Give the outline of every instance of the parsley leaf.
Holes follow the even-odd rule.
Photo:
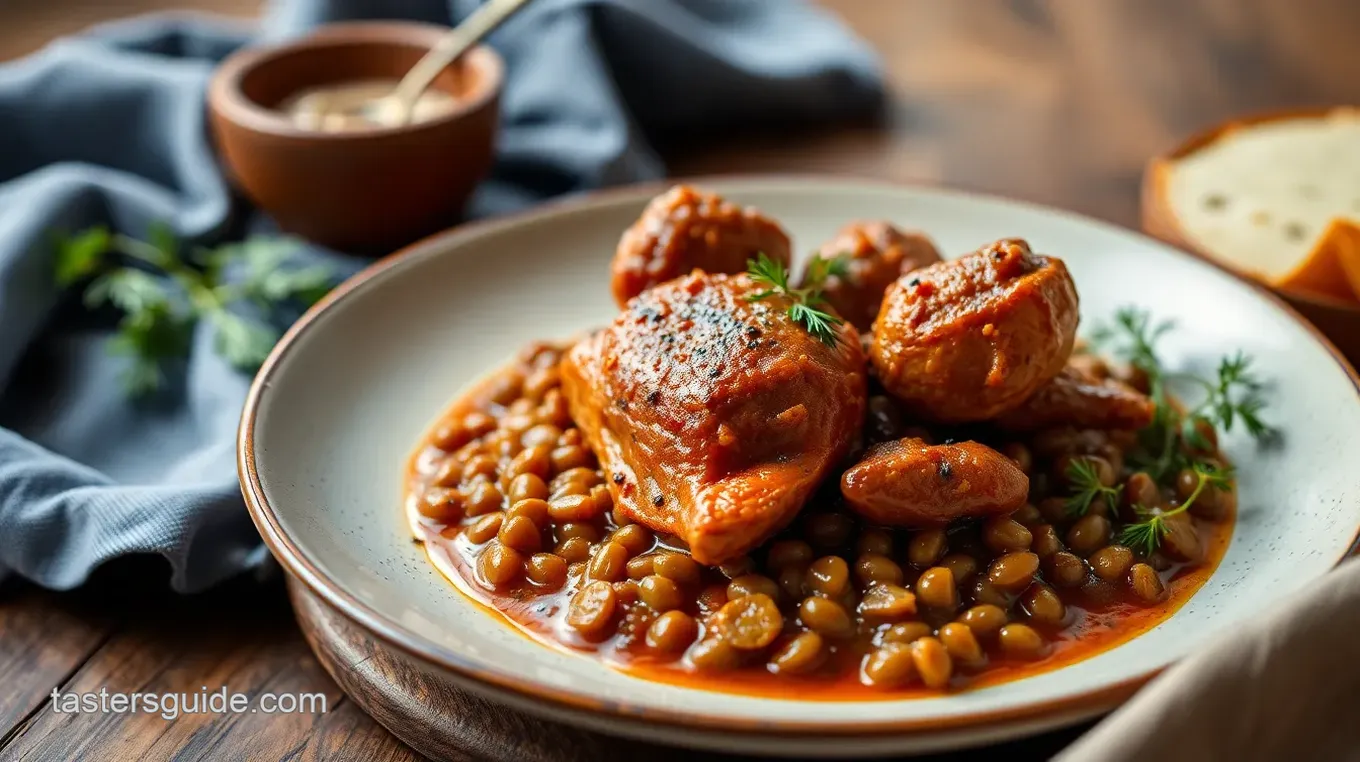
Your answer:
[[[211,313],[208,317],[215,330],[215,348],[228,362],[238,369],[249,370],[256,368],[263,362],[279,338],[279,334],[273,327],[253,319],[225,310],[218,310]]]
[[[109,249],[111,236],[107,228],[99,226],[91,228],[73,236],[58,236],[56,243],[55,279],[59,286],[68,286],[93,274],[102,266],[104,258]]]
[[[113,354],[128,357],[129,365],[124,369],[122,377],[125,388],[131,396],[141,396],[156,391],[166,381],[163,367],[167,362],[184,357],[189,351],[193,328],[193,319],[177,313],[165,302],[150,305],[138,312],[126,314],[119,324],[118,333],[108,342],[108,350]]]
[[[123,381],[130,395],[139,396],[156,391],[165,383],[165,364],[187,356],[195,324],[204,319],[213,327],[215,350],[237,369],[252,370],[265,359],[281,333],[263,317],[277,316],[284,305],[310,305],[327,292],[334,278],[325,266],[293,267],[287,261],[297,244],[284,238],[254,238],[212,249],[196,249],[186,254],[168,225],[151,224],[145,241],[112,233],[99,226],[68,237],[58,237],[54,273],[57,283],[66,286],[92,277],[83,298],[90,309],[109,303],[124,313],[108,346],[111,352],[129,358]],[[238,308],[242,303],[255,305],[262,318],[249,317]],[[241,282],[224,283],[225,274],[239,270]]]

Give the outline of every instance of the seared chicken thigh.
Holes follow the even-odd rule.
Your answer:
[[[1073,282],[1062,260],[1034,254],[1023,240],[1001,240],[959,260],[940,263],[904,275],[889,288],[876,322],[870,353],[878,378],[889,392],[903,402],[911,414],[924,420],[952,423],[989,420],[1018,406],[1058,374],[1071,354],[1078,320],[1078,300]]]
[[[746,271],[748,261],[762,253],[785,267],[790,263],[790,240],[779,225],[753,208],[738,206],[715,194],[702,192],[689,186],[679,185],[653,199],[636,222],[625,231],[618,245],[612,264],[612,292],[620,307],[647,288],[700,269],[708,272],[734,274]]]
[[[857,221],[844,226],[834,238],[824,243],[816,256],[827,259],[845,256],[845,274],[828,276],[822,294],[841,316],[862,331],[870,331],[888,287],[903,274],[942,261],[939,252],[930,239],[922,233],[915,231],[905,233],[888,223],[881,221]]]
[[[740,556],[789,522],[848,449],[863,419],[866,390],[864,360],[858,336],[848,323],[836,327],[834,346],[821,342],[787,316],[788,297],[774,295],[754,301],[748,298],[764,289],[745,275],[713,275],[697,272],[642,292],[610,326],[576,344],[562,361],[561,373],[570,411],[600,461],[617,505],[628,518],[686,541],[695,560],[711,566]]]

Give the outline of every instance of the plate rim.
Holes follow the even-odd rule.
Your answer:
[[[966,713],[944,718],[843,722],[793,721],[779,718],[749,719],[683,710],[659,709],[602,699],[588,693],[558,688],[466,660],[460,654],[434,645],[349,594],[310,561],[284,529],[265,494],[257,469],[254,442],[255,424],[263,396],[283,358],[321,314],[380,274],[434,255],[461,241],[632,199],[642,202],[675,184],[713,185],[739,183],[810,186],[829,181],[868,188],[914,192],[1000,204],[1135,236],[1147,243],[1204,263],[1246,285],[1300,326],[1329,354],[1360,396],[1360,374],[1327,337],[1268,287],[1205,256],[1107,221],[1064,209],[991,194],[849,174],[823,173],[748,173],[667,178],[568,195],[507,215],[463,223],[412,243],[376,261],[338,285],[303,314],[282,336],[252,380],[243,408],[237,439],[238,477],[249,514],[266,546],[284,569],[342,615],[395,648],[496,691],[508,691],[531,701],[550,701],[557,709],[606,715],[604,719],[653,722],[680,728],[779,736],[912,735],[1039,718],[1047,714],[1117,706],[1172,664],[1158,667],[1082,693],[995,710]],[[1360,552],[1360,525],[1355,534],[1331,568]]]

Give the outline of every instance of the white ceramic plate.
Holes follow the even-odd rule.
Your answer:
[[[930,233],[951,256],[1001,237],[1018,236],[1067,262],[1079,287],[1085,325],[1132,302],[1180,324],[1163,345],[1170,364],[1199,369],[1238,347],[1253,355],[1270,385],[1268,419],[1283,430],[1283,446],[1264,451],[1236,436],[1225,447],[1239,466],[1241,509],[1235,536],[1217,572],[1180,611],[1139,638],[1071,666],[1022,680],[938,698],[857,702],[779,700],[707,692],[638,680],[592,660],[537,645],[468,602],[438,574],[410,539],[400,506],[403,464],[415,441],[462,387],[504,362],[529,340],[564,337],[611,320],[615,312],[608,290],[608,261],[620,234],[659,187],[626,189],[549,206],[533,213],[461,228],[420,243],[356,276],[291,330],[262,370],[247,404],[241,434],[242,477],[253,516],[282,565],[348,617],[428,663],[462,686],[530,711],[615,733],[733,751],[813,755],[916,751],[985,742],[1041,730],[1106,711],[1161,668],[1240,626],[1314,581],[1348,552],[1360,526],[1360,473],[1349,456],[1360,446],[1360,405],[1354,373],[1307,325],[1266,292],[1199,260],[1139,235],[1071,214],[997,199],[847,179],[781,178],[711,180],[700,185],[764,210],[787,227],[798,251],[809,251],[851,218],[882,218]]]

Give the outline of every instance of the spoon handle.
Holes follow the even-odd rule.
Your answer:
[[[488,0],[456,27],[444,35],[408,72],[397,85],[393,94],[400,106],[400,124],[409,123],[415,102],[441,71],[526,4],[530,0]]]

